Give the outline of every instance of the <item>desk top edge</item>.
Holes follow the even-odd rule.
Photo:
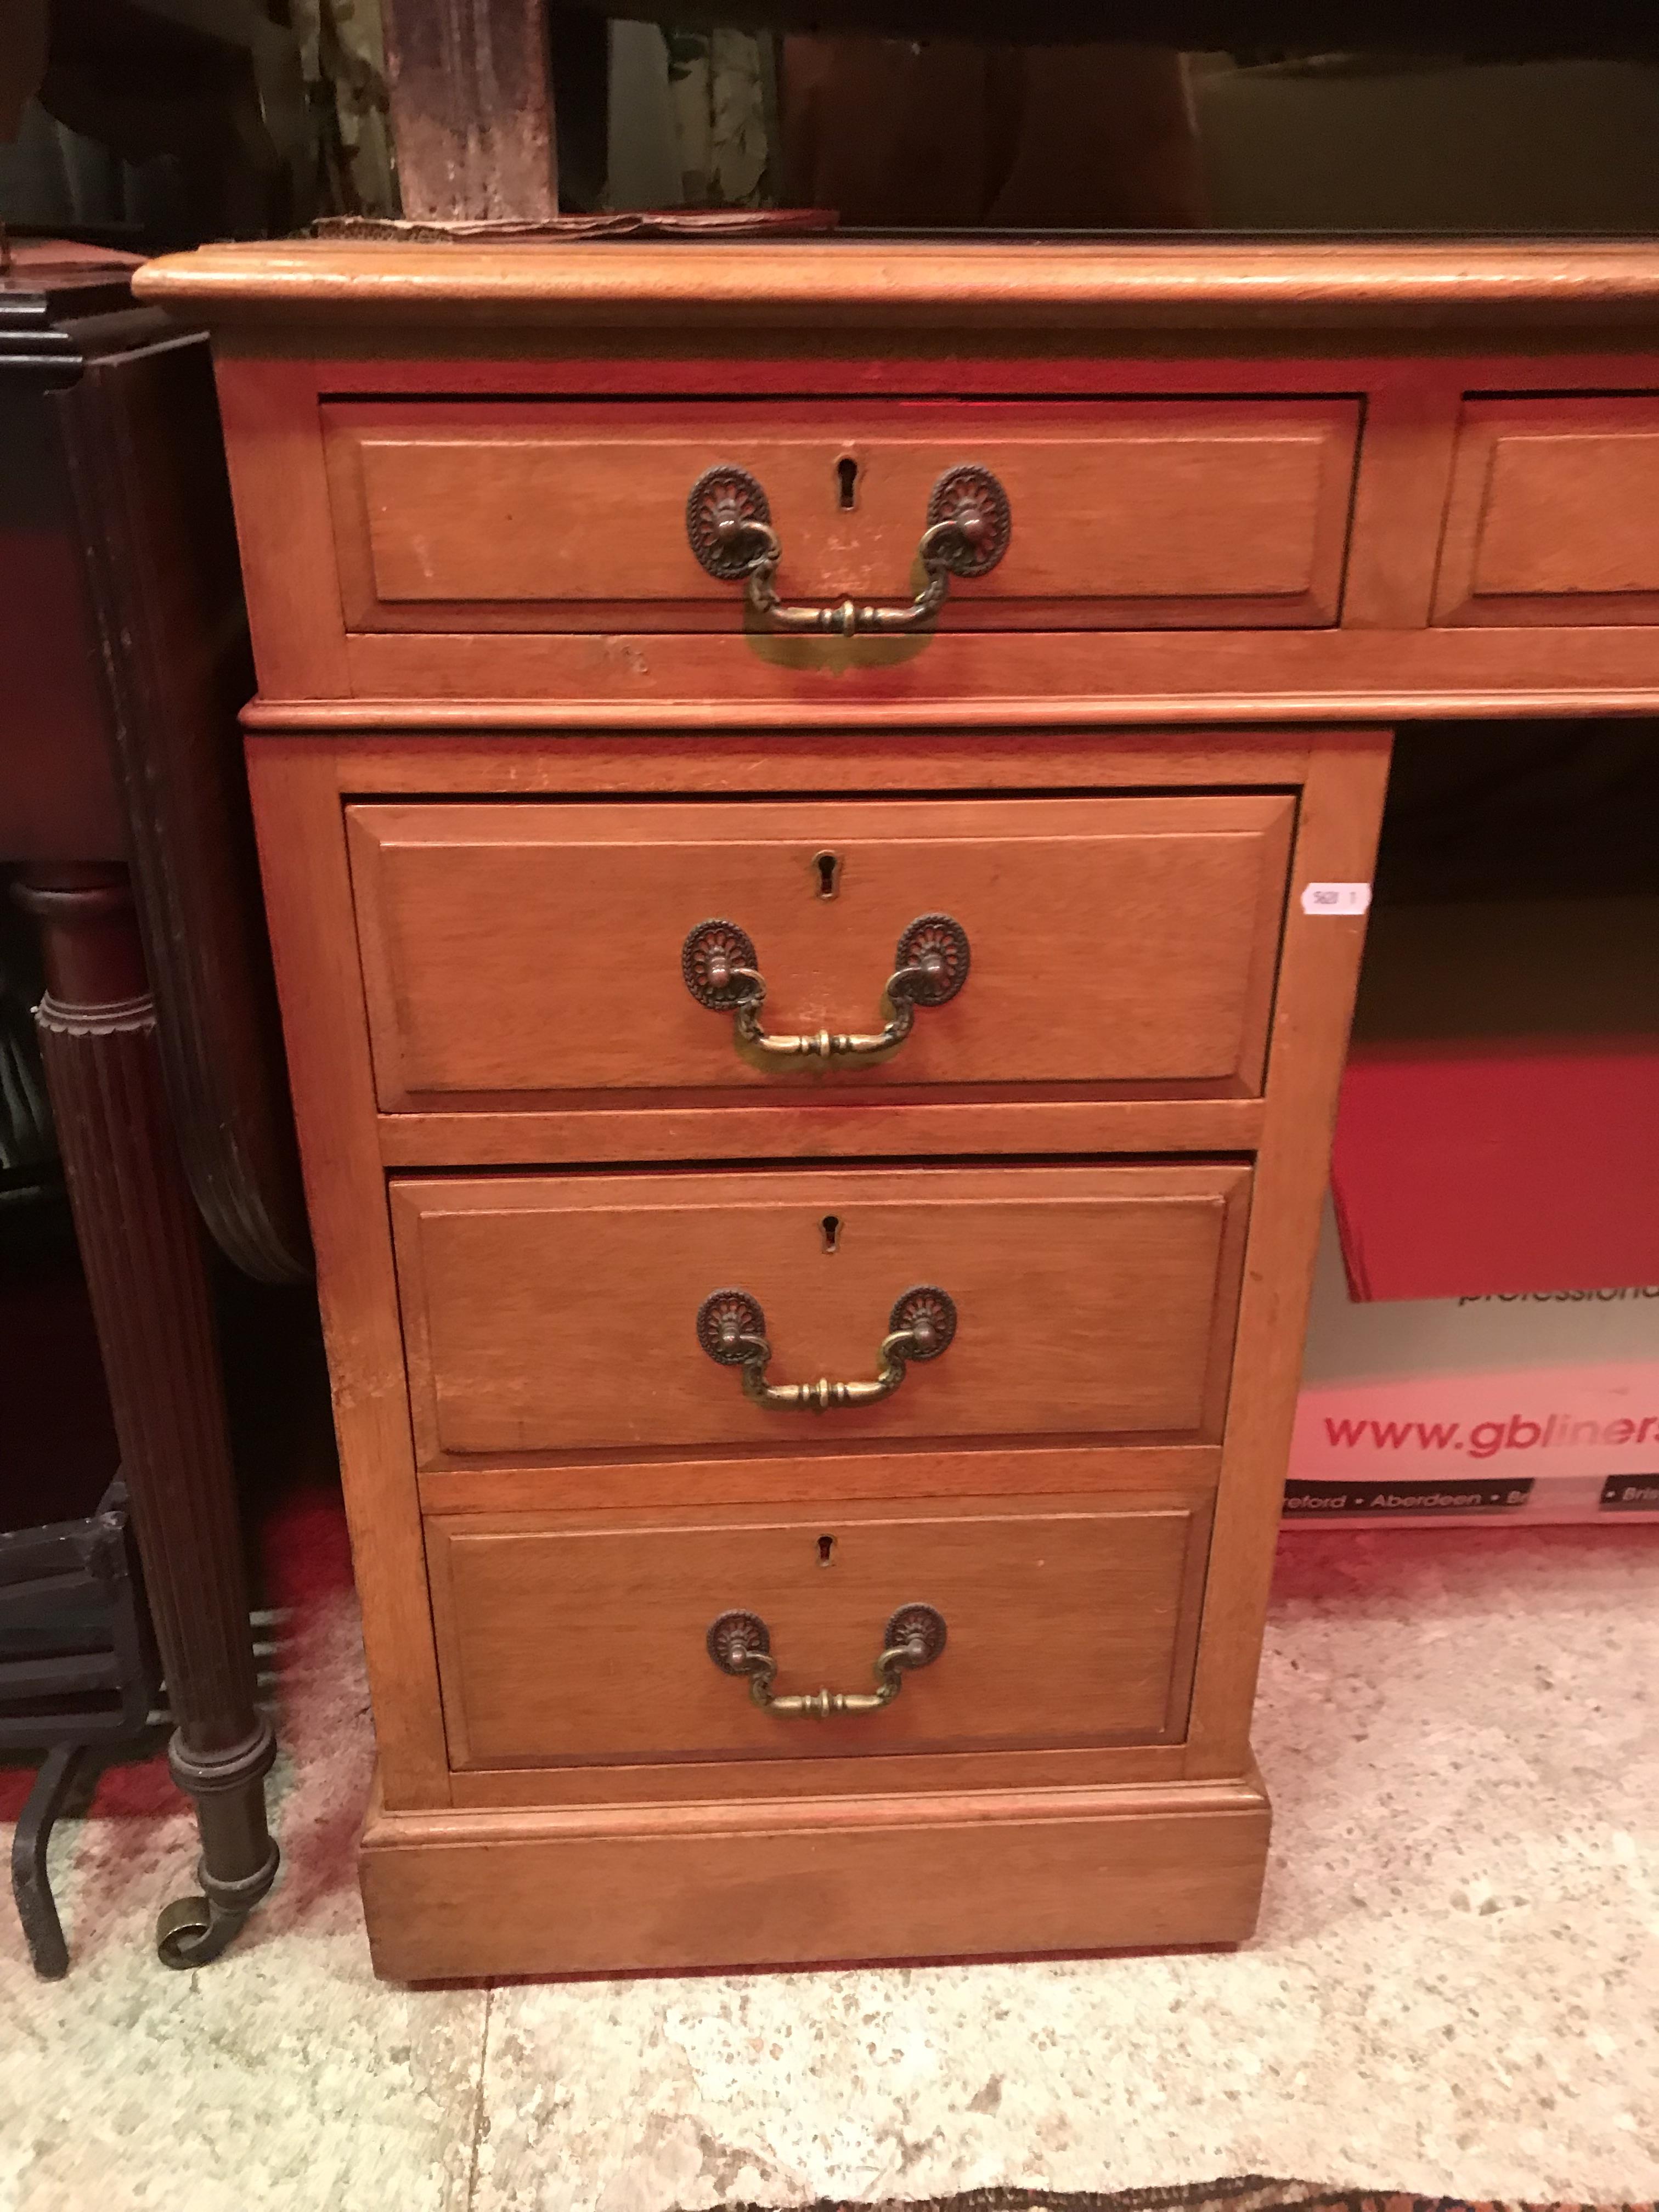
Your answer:
[[[1209,239],[1006,240],[989,235],[976,239],[675,242],[343,243],[320,240],[215,246],[151,262],[134,273],[133,291],[142,300],[207,325],[304,321],[349,325],[433,320],[512,325],[616,320],[783,325],[850,313],[868,322],[947,316],[974,323],[1124,322],[1273,325],[1407,318],[1449,325],[1495,319],[1659,320],[1659,241],[1218,241]]]

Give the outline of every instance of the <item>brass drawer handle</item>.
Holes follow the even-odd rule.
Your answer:
[[[768,1033],[759,1018],[767,988],[753,941],[739,926],[722,919],[708,920],[690,930],[682,947],[682,975],[691,995],[710,1010],[732,1012],[737,1043],[778,1059],[866,1057],[888,1051],[909,1035],[917,1006],[937,1007],[955,997],[967,979],[971,955],[967,933],[951,915],[937,913],[919,916],[901,933],[895,952],[895,968],[884,989],[891,1012],[881,1031],[865,1033]]]
[[[757,1301],[741,1289],[719,1289],[703,1300],[696,1317],[696,1338],[708,1357],[719,1364],[741,1366],[744,1392],[757,1404],[768,1408],[815,1411],[875,1403],[891,1395],[904,1380],[908,1362],[937,1359],[948,1348],[957,1328],[957,1310],[950,1296],[936,1286],[916,1286],[896,1300],[878,1351],[878,1375],[868,1381],[775,1384],[768,1382],[764,1372],[773,1353],[765,1334],[765,1316]]]
[[[976,465],[957,465],[940,477],[930,496],[917,553],[927,579],[908,605],[861,605],[848,599],[831,606],[790,605],[780,601],[775,582],[782,552],[765,490],[753,475],[732,465],[720,465],[705,471],[692,487],[687,501],[686,528],[692,551],[705,571],[722,581],[746,581],[747,604],[757,617],[774,629],[853,635],[910,631],[932,620],[945,602],[951,577],[979,578],[994,568],[1006,551],[1012,531],[1011,505],[1000,482],[989,470]]]
[[[904,1673],[930,1665],[945,1648],[948,1632],[943,1616],[929,1604],[904,1605],[891,1615],[884,1632],[884,1646],[872,1668],[878,1686],[874,1692],[835,1692],[823,1687],[813,1692],[775,1695],[773,1689],[778,1662],[771,1655],[770,1631],[757,1614],[739,1609],[722,1613],[708,1629],[706,1642],[710,1658],[726,1674],[749,1679],[750,1699],[763,1710],[784,1717],[824,1717],[879,1711],[899,1695]]]

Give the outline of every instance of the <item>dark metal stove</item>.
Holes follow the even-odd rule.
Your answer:
[[[47,1875],[46,1856],[51,1832],[77,1776],[94,1750],[131,1741],[143,1733],[157,1695],[160,1678],[128,1529],[125,1490],[118,1476],[90,1516],[0,1534],[0,1750],[45,1748],[46,1755],[15,1829],[12,1853],[13,1893],[35,1969],[42,1978],[60,1978],[68,1970],[69,1954]]]

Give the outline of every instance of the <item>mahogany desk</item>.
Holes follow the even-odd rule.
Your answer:
[[[1427,716],[1653,713],[1659,698],[1659,253],[1650,248],[857,241],[758,245],[291,246],[204,250],[143,270],[142,296],[212,326],[260,690],[245,719],[377,1714],[380,1775],[362,1865],[380,1969],[409,1978],[1237,1941],[1254,1926],[1268,1828],[1249,1729],[1321,1198],[1393,726]]]

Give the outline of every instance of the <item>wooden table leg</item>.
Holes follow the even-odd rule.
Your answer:
[[[267,1830],[264,1783],[275,1753],[271,1728],[257,1709],[246,1583],[223,1394],[200,1224],[183,1170],[164,1092],[154,1008],[125,868],[34,866],[18,878],[15,896],[40,927],[47,990],[37,1012],[45,1069],[122,1456],[122,1468],[175,1727],[168,1757],[173,1778],[195,1801],[203,1847],[198,1877],[204,1894],[170,1905],[158,1921],[157,1945],[164,1962],[182,1968],[216,1958],[270,1887],[279,1856]]]

